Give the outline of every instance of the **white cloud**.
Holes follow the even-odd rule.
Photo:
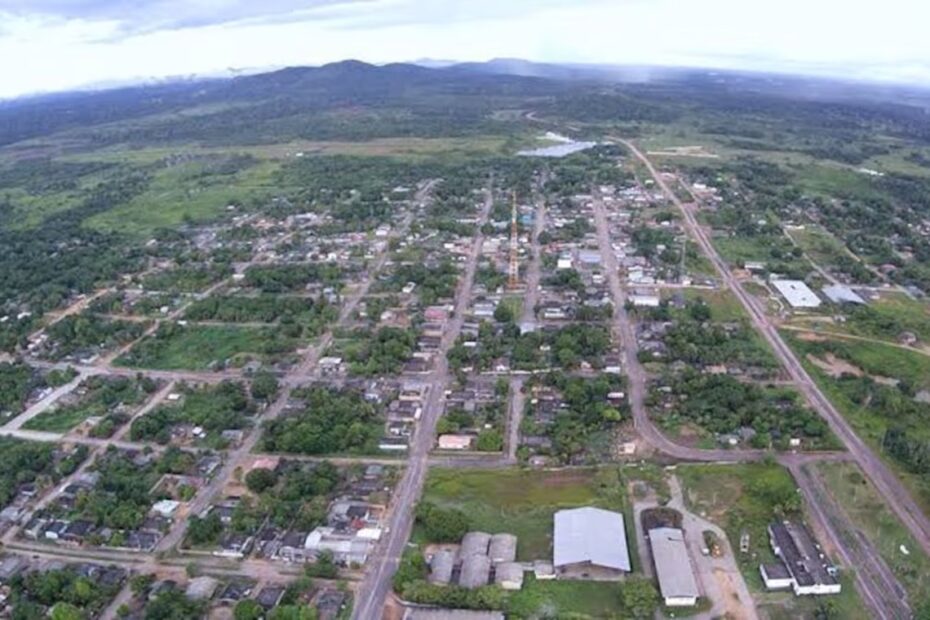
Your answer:
[[[0,13],[0,58],[4,58],[0,96],[69,88],[95,82],[216,72],[231,67],[257,67],[323,63],[348,58],[387,62],[427,57],[479,60],[505,56],[547,61],[703,66],[803,72],[865,78],[930,83],[930,39],[922,31],[930,19],[930,8],[915,0],[886,0],[880,7],[838,0],[781,0],[777,2],[734,0],[379,0],[352,2],[333,0],[311,3],[283,0],[259,3],[240,0],[153,0],[139,14],[165,15],[166,7],[178,7],[173,26],[149,28],[136,17],[127,31],[126,3],[101,0],[38,0],[41,11],[29,12],[34,0],[12,0],[16,12]],[[11,8],[10,0],[0,0],[0,11]],[[8,62],[19,57],[29,62]],[[311,9],[294,11],[296,5]]]

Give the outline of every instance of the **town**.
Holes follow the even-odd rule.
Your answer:
[[[325,154],[294,146],[242,147],[141,148],[132,156],[146,162],[145,180],[91,166],[96,150],[48,166],[76,167],[88,220],[101,228],[81,243],[105,244],[107,235],[128,235],[122,258],[96,247],[93,276],[79,284],[77,270],[18,290],[4,280],[0,322],[0,617],[471,620],[514,618],[912,618],[927,609],[930,527],[926,506],[928,378],[926,281],[910,260],[927,251],[930,228],[913,222],[879,242],[872,238],[867,200],[838,224],[839,195],[824,198],[826,182],[790,192],[777,165],[675,144],[629,128],[574,124],[549,111],[519,113],[520,133],[478,155],[461,145],[425,157],[412,137],[400,154]],[[150,214],[146,201],[181,190],[218,201],[207,216]],[[85,251],[48,223],[55,245],[74,258]],[[224,187],[254,183],[262,193],[228,196]]]

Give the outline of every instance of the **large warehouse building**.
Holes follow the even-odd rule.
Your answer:
[[[655,528],[648,531],[659,587],[665,604],[670,607],[695,605],[700,594],[686,546],[682,530],[673,528]]]
[[[602,580],[617,579],[631,570],[630,560],[623,514],[592,507],[557,511],[554,516],[553,565],[560,577]]]
[[[793,308],[817,308],[822,304],[821,299],[803,281],[797,280],[772,280],[771,283]]]

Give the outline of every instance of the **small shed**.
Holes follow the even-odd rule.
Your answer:
[[[440,550],[433,555],[430,561],[430,569],[429,582],[436,584],[449,584],[451,580],[456,558],[455,552],[448,550]]]
[[[521,564],[514,562],[501,562],[495,566],[495,583],[506,590],[521,590],[523,583],[523,568]]]

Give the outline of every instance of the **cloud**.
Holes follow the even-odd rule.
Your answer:
[[[110,22],[118,25],[118,31],[124,35],[129,35],[175,29],[192,28],[256,19],[285,18],[296,15],[309,15],[318,10],[340,6],[375,3],[379,0],[0,0],[0,12],[18,16],[40,16],[51,19]]]

